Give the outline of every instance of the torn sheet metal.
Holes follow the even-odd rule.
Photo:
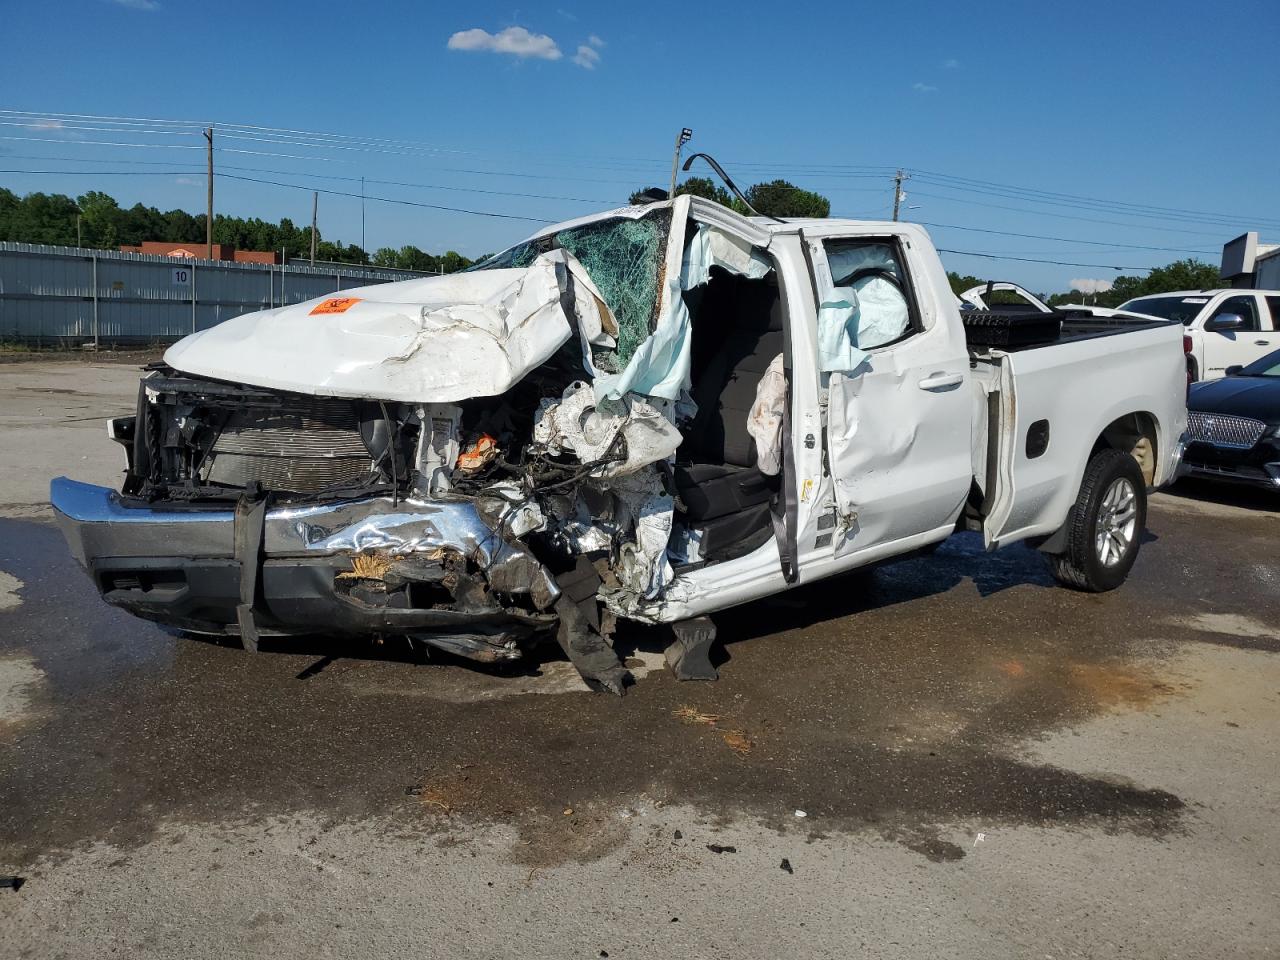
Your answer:
[[[468,272],[345,291],[354,302],[341,313],[312,314],[318,300],[245,315],[184,338],[165,352],[165,363],[185,373],[311,395],[379,399],[387,402],[442,403],[502,394],[549,357],[573,334],[562,305],[555,261],[539,256],[527,268]]]
[[[590,386],[579,380],[568,387],[560,400],[545,399],[535,417],[533,440],[554,453],[572,452],[583,464],[601,460],[612,453],[624,459],[600,467],[598,477],[617,477],[633,473],[648,465],[673,455],[682,440],[679,430],[661,411],[640,396],[630,394],[616,401],[598,404]]]
[[[487,524],[472,500],[393,501],[385,498],[329,505],[273,510],[267,513],[264,540],[266,554],[347,553],[376,553],[396,557],[452,550],[477,565],[493,589],[503,593],[528,594],[539,610],[549,609],[560,593],[553,578],[524,545],[500,535]]]
[[[638,597],[650,600],[659,597],[675,575],[666,554],[672,534],[674,499],[665,489],[660,476],[654,471],[646,471],[619,479],[610,487],[621,503],[624,529],[634,530],[634,540],[623,544],[613,571],[623,589]]]
[[[780,473],[782,461],[782,428],[787,396],[787,387],[783,355],[779,354],[772,361],[757,385],[755,399],[748,415],[747,431],[754,440],[757,454],[757,469],[764,474],[774,477]]]
[[[620,400],[598,404],[588,383],[574,382],[559,400],[545,399],[534,422],[533,440],[555,455],[571,453],[585,464],[615,456],[622,459],[601,466],[587,483],[562,505],[557,530],[560,539],[577,552],[608,549],[621,540],[615,572],[624,588],[645,599],[657,596],[674,575],[665,553],[671,536],[674,502],[653,465],[673,456],[683,437],[669,418],[671,403],[661,409],[636,394],[628,394]]]
[[[583,348],[584,360],[589,369],[594,369],[592,362],[592,348],[612,349],[616,347],[619,325],[602,294],[583,265],[566,250],[556,249],[544,255],[552,262],[563,265],[566,276],[560,283],[562,289],[570,294]]]

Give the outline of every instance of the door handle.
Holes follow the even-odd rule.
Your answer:
[[[1260,346],[1268,346],[1270,345],[1269,341],[1265,340],[1255,340],[1253,344]]]
[[[955,386],[963,383],[963,374],[959,373],[948,374],[944,373],[935,373],[917,382],[920,389],[933,390]]]

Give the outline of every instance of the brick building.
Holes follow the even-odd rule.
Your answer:
[[[206,259],[207,248],[205,243],[177,243],[153,241],[145,241],[139,246],[121,246],[119,251],[164,256],[186,259]],[[213,260],[230,262],[266,264],[281,264],[280,252],[236,250],[230,244],[212,244]]]

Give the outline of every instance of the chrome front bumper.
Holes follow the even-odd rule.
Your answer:
[[[561,594],[553,577],[523,544],[497,535],[473,499],[394,502],[388,497],[266,510],[260,555],[264,618],[273,632],[343,631],[495,636],[505,631],[526,632],[547,625],[546,612]],[[242,567],[235,551],[235,514],[232,509],[131,504],[112,489],[58,478],[51,482],[50,499],[72,553],[88,572],[106,601],[140,616],[185,628],[231,632]],[[391,571],[389,582],[419,579],[434,591],[431,604],[377,605],[334,587],[352,575],[356,555],[376,559],[375,569]],[[510,607],[505,597],[526,595],[529,605]]]

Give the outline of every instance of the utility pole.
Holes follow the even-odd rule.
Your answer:
[[[82,238],[81,223],[82,215],[78,212],[76,216],[77,247],[82,247]]]
[[[905,180],[909,178],[902,169],[898,169],[894,179],[893,221],[899,221],[900,203],[905,196],[902,191],[902,186]]]
[[[207,141],[207,200],[206,223],[206,255],[207,259],[213,260],[213,223],[214,183],[213,148],[213,128],[209,127],[204,132],[204,136]]]
[[[673,160],[670,182],[670,188],[668,194],[668,199],[674,199],[675,195],[677,174],[681,152],[684,144],[692,138],[692,129],[687,128],[682,128],[675,141]]]
[[[317,244],[317,226],[318,204],[318,191],[313,191],[313,209],[311,231],[310,258],[310,264],[313,268],[315,263]]]
[[[361,249],[367,251],[367,246],[365,232],[365,179],[362,175],[361,180],[361,218],[362,236]]]

